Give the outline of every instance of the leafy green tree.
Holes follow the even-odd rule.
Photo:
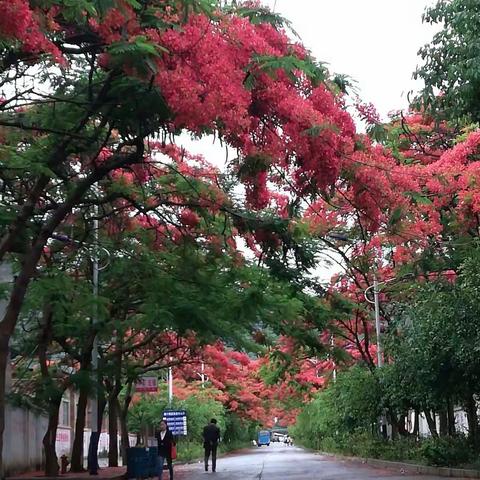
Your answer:
[[[379,382],[368,369],[358,366],[350,369],[338,375],[336,382],[331,382],[325,390],[320,392],[317,396],[300,414],[294,429],[294,434],[301,442],[319,449],[326,438],[339,442],[347,435],[357,432],[364,432],[371,433],[381,413],[382,397],[382,392]]]
[[[94,333],[90,319],[96,299],[93,298],[89,282],[74,278],[69,273],[49,265],[32,285],[25,307],[25,314],[21,316],[20,324],[12,346],[13,354],[19,357],[20,361],[16,375],[21,379],[16,394],[27,395],[35,405],[41,408],[48,414],[49,424],[43,440],[46,460],[46,472],[55,476],[58,472],[58,465],[55,449],[55,443],[59,411],[62,397],[67,388],[76,388],[88,395],[92,393],[90,374],[90,364]],[[97,311],[100,317],[106,311],[99,305]]]
[[[154,396],[144,396],[131,407],[129,411],[128,421],[129,431],[137,433],[138,440],[145,444],[148,437],[152,436],[160,421],[163,417],[164,411],[168,408],[181,409],[187,411],[187,436],[179,439],[179,453],[182,454],[182,449],[189,451],[195,446],[199,447],[202,442],[202,434],[204,426],[209,423],[211,418],[217,418],[218,425],[222,432],[226,432],[227,418],[227,413],[224,406],[220,402],[213,399],[212,392],[208,389],[201,391],[194,395],[190,395],[183,400],[175,400],[171,406],[168,405],[166,391],[164,387],[161,392]]]
[[[441,433],[454,433],[454,422],[453,405],[460,404],[466,408],[469,422],[469,434],[473,442],[478,442],[478,421],[475,404],[475,397],[478,393],[478,383],[480,376],[480,363],[478,355],[479,329],[479,318],[478,293],[480,286],[480,277],[478,273],[480,262],[478,250],[472,250],[469,257],[464,261],[457,279],[454,284],[444,281],[432,282],[418,287],[412,302],[397,314],[397,319],[389,334],[387,349],[393,363],[385,371],[386,393],[392,404],[401,409],[412,408],[425,411],[433,436],[437,434],[433,412],[446,413],[446,425]]]
[[[431,24],[441,26],[440,30],[434,36],[432,42],[423,47],[419,52],[424,62],[416,71],[415,76],[426,83],[419,100],[422,104],[447,121],[480,121],[480,106],[478,100],[480,92],[480,48],[479,43],[480,33],[480,5],[474,0],[455,0],[449,1],[439,0],[435,6],[428,8],[424,16],[424,21]]]

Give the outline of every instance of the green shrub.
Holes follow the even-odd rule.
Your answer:
[[[429,465],[440,466],[448,466],[452,467],[469,463],[473,458],[471,446],[465,436],[460,436],[450,437],[430,438],[423,441],[420,449],[421,455]]]
[[[341,442],[341,437],[360,432],[372,432],[372,426],[376,424],[381,411],[381,393],[379,383],[369,370],[359,367],[355,367],[339,375],[336,382],[329,384],[328,388],[320,392],[314,400],[304,408],[298,417],[296,424],[292,430],[292,434],[298,441],[306,446],[320,450],[324,439],[331,437],[337,443]]]
[[[187,410],[188,436],[179,438],[177,452],[179,461],[187,462],[192,460],[199,459],[203,456],[202,434],[204,426],[209,422],[211,418],[216,418],[222,434],[222,442],[219,449],[223,453],[248,446],[254,437],[255,424],[239,418],[236,414],[227,411],[221,403],[215,400],[206,392],[200,392],[185,399],[175,401],[171,408]],[[143,397],[130,408],[128,420],[129,431],[143,435],[152,435],[161,418],[167,406],[166,392],[161,392],[160,395]]]
[[[177,449],[178,461],[183,462],[189,462],[197,459],[201,459],[203,455],[203,449],[201,444],[197,442],[191,442],[185,441],[180,443]]]
[[[318,450],[350,456],[365,458],[377,458],[392,461],[399,461],[421,463],[437,466],[446,466],[453,467],[468,464],[475,461],[475,454],[466,437],[461,436],[451,437],[431,438],[420,441],[408,438],[400,438],[394,441],[386,441],[365,432],[360,432],[351,434],[325,437],[318,442]]]

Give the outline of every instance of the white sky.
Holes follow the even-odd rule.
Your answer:
[[[374,104],[384,119],[390,111],[406,108],[408,104],[407,95],[410,91],[419,89],[422,85],[412,79],[412,74],[420,61],[417,55],[418,49],[432,39],[435,30],[429,25],[423,24],[421,17],[426,7],[437,2],[434,0],[263,0],[264,4],[269,6],[288,19],[306,47],[310,49],[317,60],[327,62],[332,72],[345,74],[356,80],[360,95],[363,100]],[[224,149],[220,154],[217,148],[200,141],[202,146],[193,145],[187,141],[184,145],[196,152],[212,154],[215,150],[220,163],[224,160]]]
[[[263,2],[272,8],[276,3],[276,11],[292,22],[292,26],[299,34],[303,42],[318,60],[328,62],[332,72],[347,74],[357,81],[363,99],[376,105],[379,112],[384,116],[390,111],[405,108],[407,104],[406,96],[409,91],[419,88],[419,84],[412,80],[412,74],[418,64],[417,53],[419,48],[431,40],[434,31],[429,25],[423,24],[421,18],[426,6],[437,3],[431,0],[266,0]]]
[[[431,40],[435,30],[428,25],[422,23],[422,15],[426,7],[435,3],[435,0],[263,0],[263,2],[288,19],[306,47],[311,50],[317,60],[327,62],[331,72],[346,74],[357,81],[360,97],[367,102],[372,102],[385,120],[388,112],[408,107],[407,94],[411,91],[421,89],[421,84],[412,80],[412,74],[421,60],[416,56],[419,48]],[[181,143],[191,152],[200,153],[218,165],[224,165],[225,151],[207,139],[199,142],[192,142],[183,136]],[[327,281],[338,268],[325,266],[315,272],[323,281]]]

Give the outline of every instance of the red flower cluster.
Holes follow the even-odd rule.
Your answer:
[[[49,53],[58,61],[63,61],[61,54],[57,47],[46,37],[40,26],[40,17],[45,17],[44,13],[39,10],[33,11],[29,4],[28,0],[0,0],[0,39],[19,42],[23,51],[32,54]],[[54,27],[54,23],[50,23],[50,27]],[[55,12],[57,9],[51,8]]]

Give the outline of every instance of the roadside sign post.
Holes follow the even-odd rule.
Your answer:
[[[184,410],[173,410],[169,409],[164,411],[163,418],[166,421],[171,432],[175,436],[187,436],[187,412]]]
[[[140,393],[158,393],[158,377],[149,377],[145,376],[139,378],[135,385],[135,392]]]

